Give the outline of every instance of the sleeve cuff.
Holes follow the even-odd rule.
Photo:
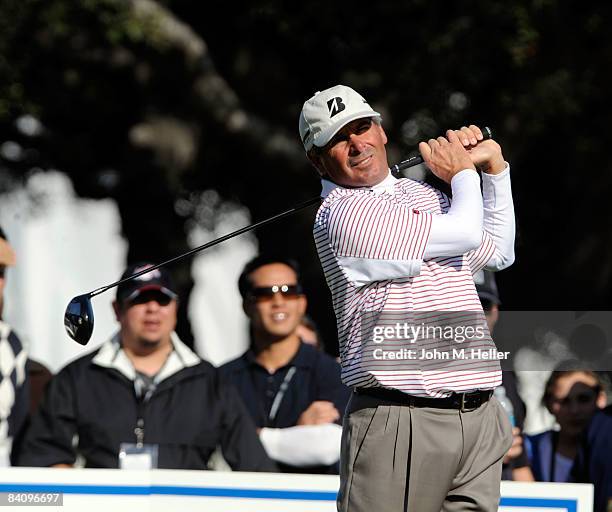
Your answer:
[[[475,180],[480,181],[478,173],[473,169],[466,168],[453,176],[450,183],[452,187],[460,183],[464,182],[468,180]]]
[[[497,181],[502,180],[509,176],[510,172],[510,166],[508,162],[505,162],[505,166],[504,170],[499,173],[495,174],[490,174],[483,172],[481,174],[483,182],[489,181],[493,182]]]

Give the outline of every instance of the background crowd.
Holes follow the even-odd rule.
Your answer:
[[[0,320],[0,366],[3,372],[0,387],[0,443],[3,465],[74,467],[212,469],[322,473],[338,473],[341,420],[350,392],[340,381],[340,363],[324,351],[315,322],[306,315],[308,302],[301,283],[298,263],[283,257],[261,255],[251,260],[242,271],[237,286],[243,299],[243,311],[249,319],[251,345],[243,355],[217,368],[203,360],[175,334],[179,298],[171,274],[162,267],[119,286],[113,303],[119,332],[99,348],[70,363],[55,375],[30,359],[12,327]],[[610,394],[609,371],[594,371],[583,361],[575,358],[559,361],[540,390],[540,404],[554,419],[549,428],[528,435],[524,432],[525,418],[530,413],[521,396],[521,371],[504,370],[502,392],[495,392],[512,417],[514,441],[504,460],[504,480],[555,482],[594,482],[597,508],[602,511],[612,487],[612,406],[607,406]],[[480,270],[473,279],[492,333],[502,306],[494,274]],[[4,283],[17,258],[4,233],[0,231],[0,307]],[[152,264],[145,262],[130,265],[121,277],[133,275]]]

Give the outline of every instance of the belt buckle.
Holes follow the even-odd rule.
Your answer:
[[[461,396],[460,406],[460,411],[463,412],[470,412],[475,410],[480,406],[478,405],[474,406],[476,407],[467,407],[466,404],[466,397],[469,393],[462,393]],[[467,397],[470,398],[472,397]]]

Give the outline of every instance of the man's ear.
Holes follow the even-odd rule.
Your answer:
[[[386,134],[381,124],[376,123],[381,133],[382,139],[384,144],[386,145],[388,141]]]
[[[324,178],[327,174],[324,170],[324,166],[321,157],[314,151],[312,150],[307,153],[307,156],[311,164],[316,170],[320,177]]]
[[[546,400],[544,403],[544,405],[547,411],[552,415],[554,415],[553,413],[551,401],[550,400]]]
[[[252,302],[245,298],[242,302],[242,308],[247,317],[251,317],[252,306]]]
[[[599,393],[596,400],[596,404],[599,409],[602,409],[606,407],[607,401],[606,394],[603,390],[599,392]]]
[[[116,320],[119,322],[120,320],[121,308],[118,302],[116,300],[112,302],[112,306],[114,311]]]
[[[299,298],[300,302],[300,314],[303,315],[306,313],[308,302],[306,296],[307,295],[303,295]]]

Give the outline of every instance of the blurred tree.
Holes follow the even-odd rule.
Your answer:
[[[491,125],[512,163],[519,229],[516,265],[498,277],[506,308],[607,308],[612,297],[612,243],[606,198],[612,182],[608,132],[610,79],[605,70],[612,48],[607,29],[611,6],[549,0],[448,4],[421,1],[369,3],[366,8],[319,1],[291,5],[271,0],[196,3],[185,0],[1,0],[3,16],[0,20],[0,142],[12,140],[22,151],[0,152],[0,172],[14,181],[34,167],[62,169],[70,175],[79,195],[116,198],[133,259],[162,260],[186,249],[185,228],[192,221],[215,223],[196,216],[195,191],[214,188],[223,198],[243,202],[258,220],[318,193],[317,179],[305,160],[297,135],[297,118],[302,102],[315,91],[343,81],[361,91],[384,115],[390,162],[409,156],[419,141],[470,121]],[[313,212],[306,212],[258,232],[261,249],[289,253],[303,263],[312,312],[333,352],[334,320],[310,233]],[[41,121],[43,132],[23,132],[24,115]],[[191,287],[187,264],[179,268],[184,293]]]

